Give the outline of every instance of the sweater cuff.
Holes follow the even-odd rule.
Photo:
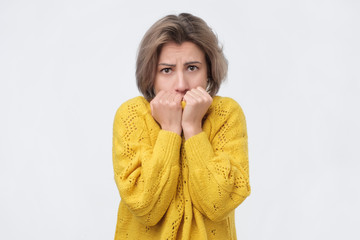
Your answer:
[[[208,162],[214,157],[214,151],[206,133],[202,132],[198,134],[189,138],[185,143],[184,147],[187,155],[187,160],[189,167],[194,167],[201,168],[206,167]]]
[[[159,156],[163,156],[163,159],[178,159],[182,140],[180,136],[177,134],[173,132],[164,130],[160,130],[158,134],[157,141],[154,148],[154,152],[155,154],[159,154]],[[177,161],[173,161],[172,165],[178,163]]]

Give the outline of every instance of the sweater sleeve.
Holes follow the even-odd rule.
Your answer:
[[[155,225],[162,217],[166,211],[175,193],[179,174],[179,155],[181,143],[181,137],[175,133],[167,131],[160,130],[154,143],[152,143],[149,132],[146,125],[145,116],[136,111],[136,106],[123,104],[116,113],[113,128],[113,148],[112,152],[113,158],[114,176],[121,198],[132,213],[143,224],[149,226]]]
[[[201,213],[213,221],[218,221],[222,220],[242,202],[250,193],[247,140],[247,134],[245,118],[241,108],[234,100],[227,111],[221,110],[219,115],[223,117],[215,118],[214,124],[216,131],[211,141],[205,131],[188,139],[185,143],[185,151],[189,172],[189,190],[193,204]]]

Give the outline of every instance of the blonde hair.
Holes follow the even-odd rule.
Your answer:
[[[164,17],[153,24],[145,34],[141,42],[139,47],[136,65],[136,77],[138,89],[143,95],[149,101],[155,97],[154,84],[159,56],[163,45],[169,42],[174,42],[178,44],[188,41],[195,44],[204,52],[208,71],[208,80],[207,91],[211,96],[215,96],[219,89],[221,84],[226,78],[228,66],[227,61],[223,53],[222,49],[219,45],[217,37],[205,21],[200,18],[187,13],[182,13],[177,16],[175,15],[169,15]]]

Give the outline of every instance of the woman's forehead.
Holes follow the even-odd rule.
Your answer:
[[[159,56],[159,63],[160,63],[164,61],[176,61],[180,60],[187,61],[203,61],[205,56],[205,55],[201,49],[195,44],[191,42],[183,42],[182,44],[178,44],[174,42],[171,42],[167,43],[163,46]]]

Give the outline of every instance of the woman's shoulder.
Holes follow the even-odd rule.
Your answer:
[[[145,106],[149,104],[149,102],[142,96],[139,96],[132,98],[128,100],[121,104],[120,108],[123,107],[127,106],[126,107],[130,106],[135,107],[135,106],[138,107],[147,107]]]
[[[243,111],[241,107],[237,101],[232,98],[228,97],[216,96],[214,98],[213,96],[213,101],[210,108],[211,113],[212,113],[218,116],[224,116],[224,117],[229,115],[232,113],[237,113],[241,115],[244,115]]]
[[[224,128],[224,126],[230,127],[228,126],[235,126],[239,129],[244,129],[241,131],[246,131],[246,121],[244,113],[241,107],[237,101],[232,98],[228,97],[214,96],[212,104],[208,112],[208,117],[209,121],[213,124],[214,129]]]
[[[126,101],[120,105],[116,112],[116,116],[115,117],[119,115],[123,116],[130,115],[141,115],[145,114],[150,110],[150,106],[148,101],[142,96],[139,96],[135,97]]]

